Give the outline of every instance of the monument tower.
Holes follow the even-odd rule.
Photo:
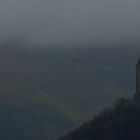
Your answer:
[[[140,103],[140,59],[138,59],[136,66],[136,91],[134,97],[135,101],[138,103]]]
[[[138,59],[136,66],[136,93],[139,93],[140,95],[140,59]]]

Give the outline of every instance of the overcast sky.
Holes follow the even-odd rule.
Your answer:
[[[9,38],[13,38],[18,36],[22,38],[22,37],[32,41],[40,43],[53,44],[70,44],[79,43],[106,42],[118,42],[132,40],[132,41],[139,40],[140,36],[140,0],[0,0],[0,39]]]

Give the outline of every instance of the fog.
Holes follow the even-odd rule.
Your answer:
[[[139,41],[140,33],[140,20],[139,16],[140,10],[140,0],[78,0],[0,0],[0,39],[2,40],[4,39],[21,38],[29,42],[40,44],[55,45],[71,44],[84,43],[117,43],[130,41],[134,42]]]

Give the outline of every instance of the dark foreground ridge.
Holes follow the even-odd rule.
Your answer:
[[[140,104],[136,101],[138,100],[131,100],[123,98],[120,98],[115,102],[113,106],[104,110],[97,116],[92,120],[84,124],[80,127],[75,130],[76,131],[70,132],[65,136],[59,139],[60,140],[136,140],[140,139]]]
[[[62,137],[58,140],[136,140],[140,139],[140,59],[139,59],[136,65],[136,92],[134,98],[135,99],[131,99],[121,98],[116,101],[113,106],[103,110],[100,114],[94,117],[94,119],[84,124],[75,130],[76,131],[71,132],[63,137]]]

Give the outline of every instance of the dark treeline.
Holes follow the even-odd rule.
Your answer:
[[[138,98],[137,97],[133,100],[123,98],[119,98],[114,104],[113,106],[103,110],[103,111],[92,120],[86,123],[74,131],[59,139],[60,140],[136,140],[140,139],[140,106]]]

